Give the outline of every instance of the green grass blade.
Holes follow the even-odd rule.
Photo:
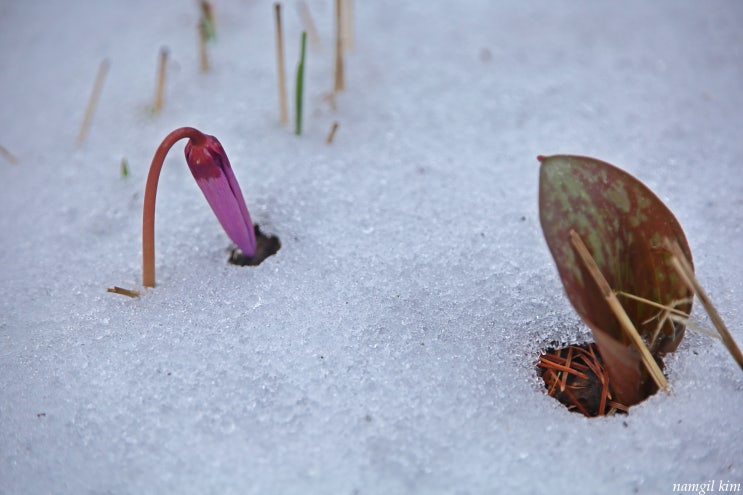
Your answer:
[[[304,75],[306,44],[307,33],[303,30],[301,40],[301,50],[300,59],[297,67],[296,88],[296,108],[295,135],[301,135],[302,127],[302,115],[303,97]]]

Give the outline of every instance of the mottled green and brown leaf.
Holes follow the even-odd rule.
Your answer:
[[[600,291],[577,255],[570,241],[570,230],[575,230],[583,240],[602,273],[613,290],[628,293],[667,306],[692,296],[690,289],[680,280],[663,245],[664,238],[675,240],[690,261],[691,255],[683,231],[670,210],[641,182],[627,173],[607,163],[588,157],[557,155],[541,158],[539,205],[541,222],[545,237],[556,263],[567,294],[575,309],[592,330],[603,334],[596,338],[600,350],[607,336],[618,343],[607,354],[617,354],[622,347],[629,349],[627,356],[631,355],[629,341]],[[657,308],[638,300],[622,299],[623,307],[655,357],[675,350],[683,336],[685,326],[666,321],[656,341],[650,342],[657,326]],[[638,374],[633,368],[636,357],[614,360],[609,357],[606,364],[610,374],[628,376]],[[688,302],[676,307],[688,314],[692,304]],[[643,384],[632,384],[636,389]]]

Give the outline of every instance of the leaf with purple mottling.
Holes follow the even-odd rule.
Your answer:
[[[541,223],[547,243],[554,258],[566,292],[573,306],[593,332],[616,391],[626,405],[632,405],[648,395],[647,375],[628,339],[600,291],[577,255],[570,241],[571,228],[580,235],[611,288],[665,305],[671,305],[685,299],[691,300],[692,292],[678,277],[662,244],[664,237],[676,241],[690,261],[691,253],[680,225],[669,209],[641,182],[629,174],[607,163],[588,157],[557,155],[541,158],[539,203]],[[655,357],[676,349],[684,334],[684,325],[667,321],[663,326],[655,342],[650,342],[657,326],[658,309],[649,304],[620,297],[624,308]],[[675,306],[688,314],[692,303],[686,302]],[[626,383],[629,377],[641,376],[640,383]]]

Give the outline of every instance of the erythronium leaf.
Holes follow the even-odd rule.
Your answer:
[[[678,276],[663,245],[665,239],[675,240],[690,261],[691,256],[685,236],[678,222],[670,211],[644,184],[625,172],[607,163],[588,157],[558,155],[541,158],[539,205],[542,228],[569,299],[580,316],[592,330],[616,392],[623,404],[631,405],[645,398],[652,390],[637,353],[605,299],[571,244],[570,231],[574,230],[582,239],[611,288],[668,306],[685,299],[689,301],[675,306],[686,313],[690,313],[692,292]],[[658,324],[658,309],[639,300],[624,298],[621,304],[655,357],[675,350],[683,337],[685,326],[669,321],[664,323],[655,341],[651,341]]]
[[[646,371],[643,367],[640,355],[631,345],[623,343],[599,329],[592,328],[593,335],[610,381],[611,387],[620,403],[627,406],[637,404],[657,390],[656,385],[652,380],[648,379]]]

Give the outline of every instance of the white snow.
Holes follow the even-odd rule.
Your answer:
[[[539,227],[537,201],[538,154],[585,154],[615,163],[648,184],[676,214],[689,239],[699,276],[738,341],[743,343],[743,262],[743,185],[739,161],[743,153],[743,6],[735,0],[628,2],[355,2],[355,49],[346,57],[346,88],[333,112],[322,97],[332,86],[332,4],[325,0],[310,5],[323,38],[321,50],[308,49],[305,121],[301,138],[279,125],[271,2],[215,1],[218,40],[210,48],[212,72],[198,73],[197,2],[84,2],[3,2],[0,6],[0,143],[18,157],[18,164],[0,161],[0,493],[672,493],[673,483],[743,482],[742,373],[719,341],[691,331],[665,365],[673,393],[659,393],[622,416],[588,419],[568,411],[545,393],[534,367],[538,353],[553,341],[580,342],[591,336],[569,305]],[[156,222],[158,286],[135,300],[105,292],[112,285],[140,289],[141,209],[145,177],[154,150],[168,131],[188,124],[218,137],[229,156],[255,221],[282,240],[282,250],[256,268],[227,265],[229,242],[191,177],[179,143],[171,152],[161,175]],[[79,147],[75,141],[99,62],[107,56],[111,64],[87,140]],[[283,11],[291,96],[301,27],[294,3],[288,1]],[[165,44],[171,50],[163,114],[151,116],[158,51]],[[333,120],[341,123],[332,146],[323,142]],[[122,156],[129,161],[130,177],[119,174]],[[696,320],[710,324],[697,304]]]

